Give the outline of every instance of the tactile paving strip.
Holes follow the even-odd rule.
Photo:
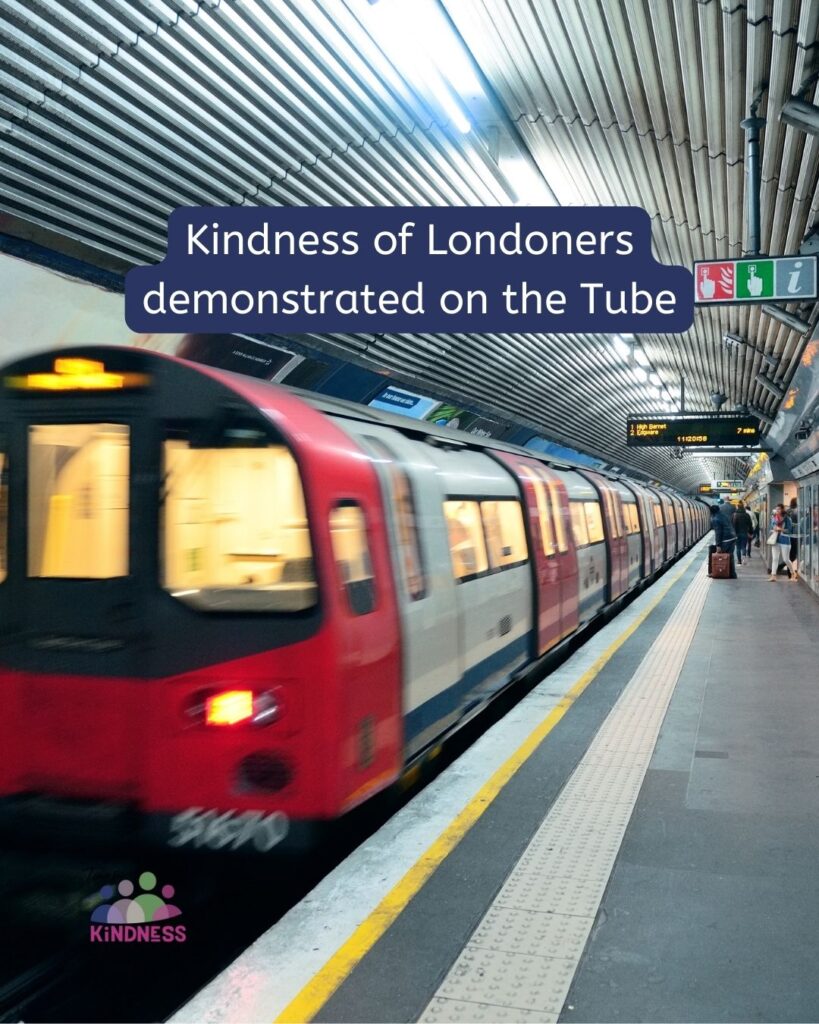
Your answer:
[[[543,1022],[557,1022],[601,902],[635,804],[674,688],[696,629],[708,589],[708,577],[698,573],[650,649],[494,901],[419,1020],[426,1022]]]

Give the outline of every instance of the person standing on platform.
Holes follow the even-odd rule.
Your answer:
[[[760,523],[758,514],[755,510],[747,509],[748,513],[752,521],[752,528],[751,535],[749,538],[749,553],[752,546],[760,547]]]
[[[775,508],[771,518],[771,531],[767,540],[770,549],[771,561],[771,567],[769,581],[776,582],[779,565],[784,561],[792,579],[794,579],[793,568],[790,558],[790,550],[792,526],[789,518],[785,511],[784,504],[780,503]]]
[[[742,501],[739,501],[737,509],[733,514],[732,519],[733,528],[737,536],[737,553],[738,561],[741,565],[743,555],[750,559],[750,549],[752,529],[752,521],[750,516],[746,510]]]
[[[733,555],[737,537],[731,519],[731,504],[725,503],[721,505],[716,505],[712,507],[711,525],[714,531],[716,549],[731,555],[731,572],[729,578],[736,579],[737,575]]]
[[[795,496],[791,501],[787,514],[791,521],[792,526],[790,550],[789,555],[792,568],[792,578],[798,579],[799,535],[799,530],[800,526],[798,508],[798,502]]]

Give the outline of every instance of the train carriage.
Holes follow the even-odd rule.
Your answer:
[[[343,403],[299,394],[253,379],[135,349],[89,348],[29,357],[2,371],[0,401],[7,517],[0,587],[0,689],[5,713],[0,721],[0,825],[22,831],[70,832],[78,838],[149,838],[173,846],[265,850],[310,839],[314,823],[332,820],[396,781],[410,764],[585,624],[606,611],[685,548],[669,495],[584,470],[549,464],[529,452]],[[659,509],[666,510],[664,550],[657,549]]]

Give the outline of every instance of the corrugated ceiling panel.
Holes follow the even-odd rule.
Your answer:
[[[426,82],[412,80],[374,40],[366,4],[350,0],[0,0],[0,152],[4,161],[3,208],[132,264],[161,257],[167,213],[176,205],[204,203],[482,205],[510,202],[508,187],[482,138],[482,126],[463,136],[443,122]],[[652,216],[656,255],[669,263],[741,253],[744,245],[744,138],[738,122],[768,79],[760,110],[769,118],[764,138],[763,238],[773,251],[794,252],[817,215],[817,143],[777,123],[778,109],[813,66],[819,4],[792,0],[696,3],[678,0],[442,0],[476,63],[560,203],[642,204]],[[622,416],[650,408],[629,367],[616,359],[606,338],[572,336],[337,336],[316,341],[427,385],[441,387],[512,417],[522,416],[544,432],[689,485],[708,472],[691,458],[678,462],[667,453],[625,451]],[[685,336],[645,336],[643,346],[664,383],[675,393],[684,377],[690,406],[708,407],[711,390],[771,411],[775,400],[754,382],[762,354],[724,349],[721,334],[728,329],[781,358],[780,375],[791,372],[799,353],[799,337],[750,308],[703,309]]]

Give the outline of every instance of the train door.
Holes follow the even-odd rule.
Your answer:
[[[577,569],[574,554],[570,549],[569,527],[564,516],[565,501],[559,480],[538,460],[496,451],[493,455],[507,465],[520,481],[528,517],[531,542],[530,549],[536,586],[535,592],[537,628],[534,635],[534,655],[542,654],[557,643],[577,626]]]
[[[380,425],[347,421],[343,425],[356,436],[372,458],[381,483],[392,551],[402,638],[403,709],[405,724],[405,751],[408,758],[450,723],[441,719],[457,717],[454,709],[446,710],[439,698],[459,681],[461,674],[455,582],[449,569],[450,555],[442,512],[442,493],[435,466],[428,456],[429,447]]]
[[[583,472],[584,476],[591,481],[600,496],[606,535],[606,542],[609,553],[608,600],[613,601],[627,590],[628,582],[628,565],[627,542],[623,525],[620,496],[609,481],[595,473]]]
[[[437,567],[440,572],[449,571],[454,579],[458,624],[460,676],[456,697],[463,715],[507,682],[513,672],[531,658],[531,633],[534,628],[534,583],[518,483],[510,471],[483,452],[466,449],[448,450],[430,448],[429,455],[438,467],[443,497],[442,508],[449,545],[449,557]]]

